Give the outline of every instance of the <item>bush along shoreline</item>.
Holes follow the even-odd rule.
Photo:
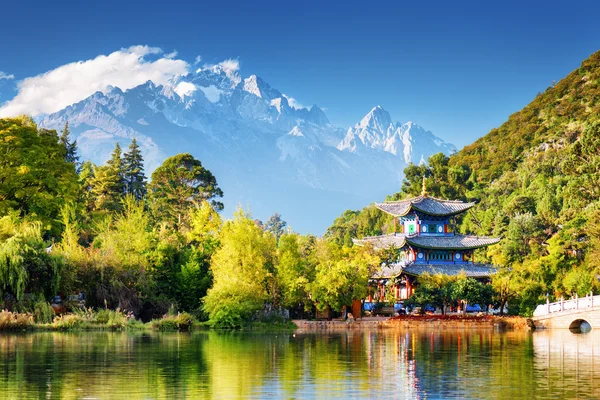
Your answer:
[[[88,308],[45,318],[41,318],[37,313],[23,313],[4,310],[0,311],[0,332],[39,331],[82,331],[86,330],[131,331],[147,330],[166,331],[189,331],[203,326],[190,314],[185,312],[181,313],[168,313],[159,318],[145,323],[135,318],[132,313],[116,310],[105,309],[95,310]]]

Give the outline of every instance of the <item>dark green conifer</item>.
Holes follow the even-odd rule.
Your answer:
[[[125,193],[125,187],[123,175],[123,164],[121,156],[121,146],[117,143],[111,157],[105,165],[95,168],[92,187],[92,195],[94,199],[94,209],[98,210],[117,211],[121,209],[121,201]]]
[[[143,157],[135,138],[134,138],[123,158],[123,166],[125,186],[125,193],[133,195],[138,201],[144,198],[147,192],[146,183],[146,177],[144,173]]]
[[[77,154],[77,141],[75,140],[71,141],[70,136],[70,132],[68,120],[64,126],[59,139],[60,144],[64,146],[65,150],[65,161],[69,162],[75,165],[79,172],[79,157]]]

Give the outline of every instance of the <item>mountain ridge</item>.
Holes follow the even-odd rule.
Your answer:
[[[389,129],[376,122],[368,127],[371,140],[361,141],[361,150],[342,145],[345,138],[357,136],[330,123],[326,113],[315,104],[309,108],[290,105],[289,98],[255,74],[243,79],[236,71],[227,71],[218,65],[175,78],[165,85],[157,85],[150,81],[125,91],[111,86],[38,121],[41,127],[59,129],[68,121],[73,135],[77,138],[82,158],[98,163],[106,161],[116,141],[126,146],[131,138],[136,138],[143,152],[149,174],[167,157],[180,152],[189,152],[199,159],[214,173],[225,193],[225,201],[230,212],[237,202],[250,207],[258,218],[266,218],[276,210],[286,217],[291,226],[301,231],[323,232],[328,222],[347,207],[355,207],[368,198],[381,197],[392,188],[399,187],[404,166],[409,162],[418,162],[439,150],[449,154],[457,149],[424,129],[410,129],[392,121],[388,113],[380,106],[374,107],[378,118],[389,118]],[[320,212],[321,207],[334,211]],[[309,188],[310,195],[302,191]],[[305,218],[312,213],[314,218]]]

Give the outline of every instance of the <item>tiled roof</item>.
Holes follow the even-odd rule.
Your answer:
[[[407,243],[413,246],[428,249],[458,250],[475,249],[500,242],[500,238],[494,238],[456,234],[452,236],[435,236],[412,234],[413,235],[397,234],[380,235],[361,239],[353,239],[353,242],[358,245],[362,245],[370,243],[377,249],[399,248],[403,247]]]
[[[374,248],[379,249],[387,249],[392,247],[396,248],[400,248],[404,246],[406,241],[406,236],[403,234],[394,233],[390,234],[377,236],[366,237],[362,239],[352,239],[354,244],[362,246],[368,243],[372,244]]]
[[[471,277],[475,278],[488,277],[492,275],[497,271],[494,266],[486,264],[422,264],[412,263],[402,268],[402,272],[411,275],[419,276],[425,273],[434,274],[441,274],[451,276],[455,276],[465,272],[467,277]]]
[[[443,216],[449,216],[461,213],[474,206],[475,202],[467,203],[461,201],[443,200],[432,197],[420,196],[400,201],[392,201],[381,203],[375,203],[376,207],[385,212],[394,216],[403,216],[408,214],[413,209],[430,215]]]
[[[449,276],[455,276],[464,273],[467,277],[480,278],[489,277],[498,271],[493,265],[483,264],[425,264],[409,263],[408,265],[398,264],[385,265],[370,277],[373,279],[388,279],[396,277],[403,273],[408,275],[419,276],[426,273],[432,274],[441,274]]]
[[[394,264],[385,264],[381,266],[381,268],[372,275],[372,279],[386,279],[393,278],[399,275],[402,271],[403,265],[396,263]]]
[[[413,235],[406,237],[405,241],[414,246],[429,249],[446,249],[450,250],[457,249],[474,249],[491,245],[499,242],[501,238],[494,238],[466,235],[455,234],[454,236],[428,236],[424,235],[418,236]]]

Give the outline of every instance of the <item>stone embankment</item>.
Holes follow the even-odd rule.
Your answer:
[[[335,319],[330,321],[322,320],[296,320],[292,321],[298,326],[298,331],[329,331],[352,330],[387,329],[465,329],[485,329],[510,330],[531,329],[531,323],[527,319],[519,317],[475,316],[449,316],[433,315],[415,316],[409,315],[388,318],[382,317],[366,317],[361,319],[351,320],[345,320]]]

